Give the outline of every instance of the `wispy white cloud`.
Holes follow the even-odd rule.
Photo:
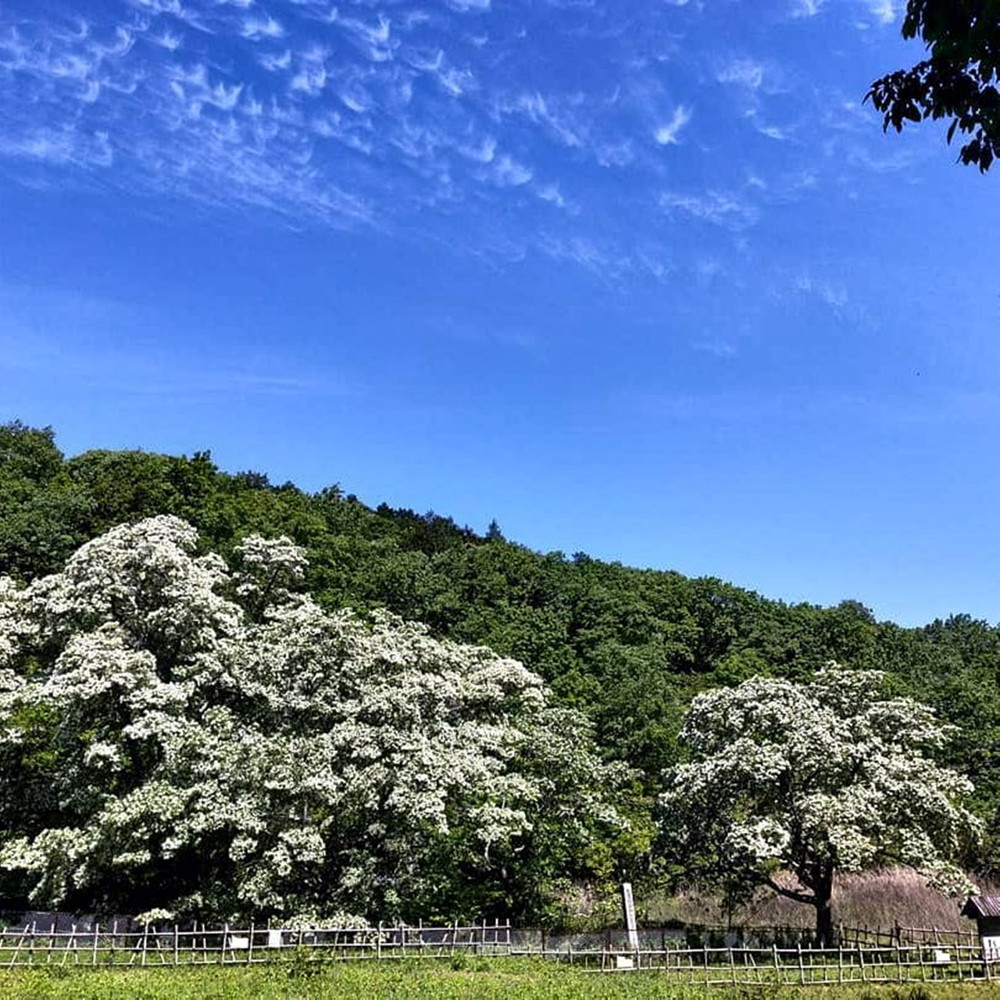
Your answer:
[[[88,133],[68,124],[60,129],[41,126],[28,130],[17,138],[0,138],[0,155],[29,160],[56,166],[73,166],[86,169],[109,168],[114,162],[114,155],[107,132]]]
[[[757,120],[755,115],[755,127],[758,132],[768,138],[778,141],[784,141],[790,137],[791,131],[789,127],[784,127],[771,124],[765,124]]]
[[[586,102],[583,94],[577,93],[566,96],[544,95],[534,92],[520,94],[513,98],[502,98],[495,104],[494,115],[499,121],[505,115],[519,115],[541,127],[544,132],[567,147],[581,147],[587,140],[588,127],[580,117],[579,110]]]
[[[837,311],[844,309],[849,299],[847,290],[842,286],[835,285],[827,279],[818,279],[808,274],[804,273],[794,277],[794,288],[798,292],[816,296],[827,306]]]
[[[286,70],[291,66],[292,58],[292,53],[290,49],[286,49],[279,53],[262,53],[259,57],[260,64],[266,69],[271,72],[278,72]]]
[[[659,199],[659,205],[662,210],[673,217],[684,216],[735,230],[744,229],[756,223],[760,214],[759,208],[744,195],[713,190],[701,193],[693,194],[682,194],[675,192],[664,192]]]
[[[565,209],[570,207],[567,201],[563,195],[558,185],[554,184],[545,184],[536,189],[537,196],[542,200],[551,204],[560,209]]]
[[[711,336],[707,336],[692,341],[690,346],[695,350],[718,358],[727,360],[736,357],[738,352],[735,344],[732,340]]]
[[[690,108],[679,104],[675,109],[669,121],[659,126],[654,133],[654,138],[659,145],[670,145],[679,143],[678,136],[691,120],[692,112]]]
[[[763,85],[765,72],[764,63],[748,58],[733,59],[720,68],[716,77],[720,83],[735,84],[754,90],[758,89]]]
[[[882,24],[888,24],[893,22],[902,11],[904,4],[895,0],[865,0],[871,14]]]
[[[201,351],[186,355],[182,364],[173,354],[184,349],[148,331],[167,328],[172,321],[158,309],[85,293],[0,283],[0,311],[6,336],[0,339],[0,372],[33,375],[50,383],[54,377],[80,385],[127,395],[143,395],[255,397],[260,396],[352,396],[364,391],[358,380],[337,369],[307,371],[292,361],[251,352],[240,361],[214,359]]]
[[[28,0],[12,0],[20,15],[0,3],[0,170],[24,183],[93,180],[142,197],[164,193],[229,210],[265,209],[302,223],[408,229],[434,238],[510,258],[546,244],[545,255],[601,273],[667,277],[664,253],[650,249],[664,233],[695,232],[723,257],[770,206],[781,199],[808,198],[840,172],[889,170],[875,149],[882,137],[868,114],[789,83],[782,62],[767,51],[699,54],[679,32],[691,15],[712,16],[708,4],[544,0],[534,9],[464,0],[428,5],[409,0],[58,0],[38,14]],[[759,141],[727,162],[716,156],[721,136],[746,128],[784,144],[779,166]],[[843,0],[847,8],[883,20],[900,0]],[[801,123],[815,121],[823,139],[807,148]],[[812,187],[785,180],[809,170]]]
[[[503,187],[517,187],[528,183],[532,178],[533,174],[531,169],[505,153],[491,163],[490,176],[497,185]]]
[[[862,6],[880,24],[884,25],[892,23],[901,15],[905,5],[905,0],[854,0],[855,4]],[[827,7],[829,0],[792,0],[791,14],[793,18],[802,18],[813,17],[819,14]]]
[[[262,16],[251,16],[244,20],[240,33],[245,38],[256,41],[262,39],[273,39],[280,38],[285,34],[285,30],[279,22],[269,15]]]
[[[793,17],[813,17],[820,13],[825,5],[826,0],[793,0],[793,3],[791,12]]]

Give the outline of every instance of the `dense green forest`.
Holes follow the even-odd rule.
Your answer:
[[[973,807],[992,831],[1000,794],[1000,691],[1000,629],[961,614],[914,629],[877,621],[864,605],[848,599],[833,607],[783,603],[713,578],[689,578],[675,572],[634,569],[579,554],[537,553],[504,538],[496,523],[480,534],[441,515],[380,506],[373,509],[335,485],[310,494],[289,483],[274,486],[263,472],[222,472],[204,451],[187,458],[134,451],[91,451],[66,459],[51,431],[14,422],[0,428],[0,573],[24,582],[58,570],[79,545],[119,524],[159,514],[177,514],[199,530],[201,543],[229,559],[245,535],[289,536],[309,553],[307,588],[325,609],[352,608],[363,616],[380,607],[427,624],[434,636],[483,645],[522,662],[545,679],[560,704],[579,709],[593,721],[598,748],[608,761],[624,761],[638,773],[631,795],[632,845],[617,845],[632,865],[648,869],[652,805],[664,769],[679,761],[678,733],[684,713],[694,694],[759,675],[801,680],[828,661],[886,672],[891,693],[913,696],[933,706],[944,721],[960,725],[942,761],[967,774],[975,784]],[[997,866],[997,845],[989,833],[966,863],[984,872]]]

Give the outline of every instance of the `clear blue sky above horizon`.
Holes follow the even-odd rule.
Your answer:
[[[1000,620],[998,311],[996,179],[958,166],[936,123],[888,136],[862,97],[874,77],[920,59],[920,46],[900,40],[900,0],[143,0],[5,0],[0,7],[0,418],[54,426],[64,451],[133,447],[175,453],[209,449],[223,469],[256,469],[311,490],[336,482],[368,503],[431,509],[481,530],[495,517],[508,537],[533,547],[723,578],[785,601],[863,600],[880,617],[915,625],[955,611]]]

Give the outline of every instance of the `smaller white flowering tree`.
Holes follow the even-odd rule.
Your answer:
[[[690,760],[667,773],[668,790],[661,796],[661,821],[667,853],[685,876],[724,889],[730,901],[746,900],[762,886],[816,909],[816,942],[825,947],[833,942],[832,901],[835,875],[895,864],[913,867],[942,891],[959,892],[971,887],[952,861],[978,833],[980,823],[960,804],[972,787],[966,778],[937,764],[932,757],[952,729],[939,723],[930,708],[909,698],[884,698],[880,672],[845,670],[832,663],[807,683],[757,677],[732,688],[714,690],[694,698],[681,732]]]

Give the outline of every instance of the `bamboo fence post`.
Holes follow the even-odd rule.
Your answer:
[[[149,925],[147,922],[144,926],[141,945],[142,944],[141,960],[140,962],[141,966],[145,966],[147,961],[148,937]]]
[[[49,934],[47,939],[46,954],[46,966],[50,963],[52,955],[56,923],[54,920],[51,925]]]
[[[805,985],[805,972],[803,960],[801,940],[797,945],[797,953],[799,973],[799,979],[800,985]]]
[[[228,921],[226,921],[223,926],[222,939],[221,944],[219,965],[224,965],[225,963],[226,950],[229,937],[229,928]]]
[[[92,967],[96,967],[98,963],[97,961],[99,937],[99,929],[100,927],[99,922],[95,922],[93,933],[94,935],[94,939],[92,949]]]
[[[381,962],[382,954],[382,933],[383,925],[382,921],[379,921],[377,930],[376,945],[376,960]]]
[[[253,920],[251,920],[250,925],[248,941],[247,958],[247,964],[251,966],[253,959],[253,955],[254,933],[255,925]]]
[[[27,925],[26,925],[20,936],[16,947],[12,955],[8,964],[8,968],[12,968],[15,966],[18,954],[19,954],[24,941],[28,934]]]
[[[25,940],[28,940],[28,965],[33,964],[33,933],[35,925],[33,921],[30,932],[26,923],[11,962],[12,966]]]
[[[179,967],[179,926],[175,920],[173,936],[173,961],[174,967]]]
[[[772,943],[772,953],[775,972],[775,979],[776,983],[780,983],[782,979],[779,967],[779,957],[777,942]]]
[[[735,988],[737,982],[736,975],[736,971],[734,959],[733,948],[729,946],[728,955],[732,984]]]
[[[59,964],[65,966],[70,953],[74,948],[76,929],[77,925],[75,923],[71,925],[71,932],[65,948]]]

